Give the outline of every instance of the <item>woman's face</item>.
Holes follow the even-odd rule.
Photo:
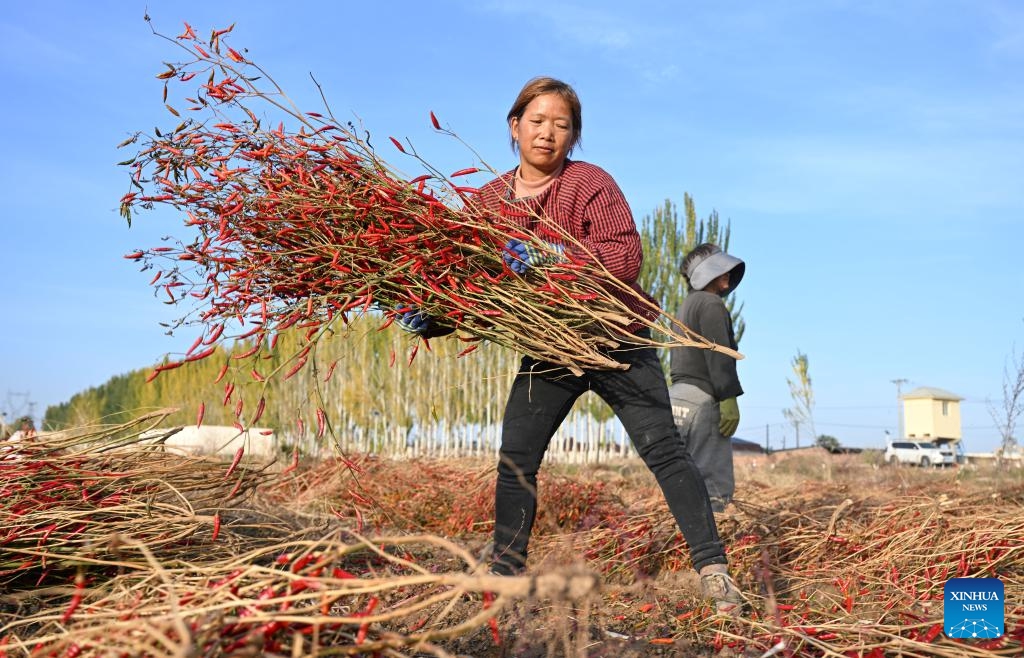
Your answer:
[[[705,286],[704,291],[723,296],[729,291],[731,280],[731,273],[727,272],[712,280],[709,284]]]
[[[536,177],[551,174],[561,166],[568,154],[573,133],[572,116],[568,103],[559,95],[552,93],[539,95],[527,105],[521,119],[514,117],[510,123],[511,135],[519,147],[521,172],[524,177]]]

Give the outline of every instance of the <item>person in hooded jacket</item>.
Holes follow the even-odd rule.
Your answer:
[[[670,350],[670,394],[675,421],[691,455],[703,477],[715,512],[723,512],[734,496],[735,484],[731,438],[738,427],[740,416],[737,398],[743,394],[735,359],[718,351],[676,346]],[[723,298],[736,289],[745,272],[745,263],[709,242],[697,246],[684,257],[681,269],[690,290],[675,317],[687,327],[714,343],[737,350],[731,315]]]

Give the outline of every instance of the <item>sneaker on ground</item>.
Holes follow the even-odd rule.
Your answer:
[[[701,586],[704,597],[714,602],[718,614],[733,616],[737,616],[742,612],[744,597],[735,582],[728,573],[720,572],[712,572],[701,576]]]

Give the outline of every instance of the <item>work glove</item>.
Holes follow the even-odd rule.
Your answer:
[[[399,314],[397,310],[395,322],[399,328],[407,332],[421,336],[425,336],[431,331],[433,324],[432,318],[430,316],[423,314],[419,308],[415,306],[408,306],[405,311]]]
[[[401,308],[395,310],[395,323],[400,329],[426,339],[442,337],[455,332],[454,327],[445,324],[422,312],[417,305],[399,307]]]
[[[736,396],[722,400],[719,404],[720,412],[720,423],[719,427],[721,436],[728,439],[736,432],[740,419],[740,414]]]
[[[536,246],[513,238],[503,247],[502,254],[504,261],[513,272],[522,275],[531,267],[535,267],[546,264],[556,262],[563,259],[564,245],[551,243],[546,243],[551,251],[542,250]]]

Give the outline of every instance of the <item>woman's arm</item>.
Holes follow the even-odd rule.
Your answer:
[[[608,174],[599,168],[593,166],[591,171],[587,171],[582,181],[585,185],[586,194],[582,209],[582,235],[576,236],[591,254],[618,279],[628,284],[634,283],[639,275],[643,261],[641,240],[629,205],[617,184]],[[586,255],[580,254],[570,248],[573,253],[587,260]]]

